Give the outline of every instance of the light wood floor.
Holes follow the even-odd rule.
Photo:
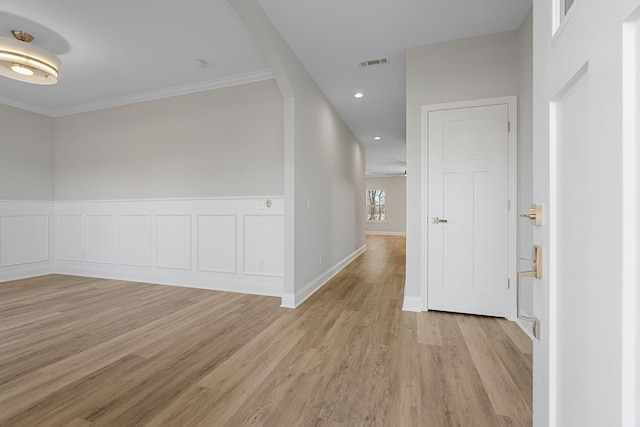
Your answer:
[[[211,291],[55,275],[0,284],[0,426],[251,426],[531,426],[532,363],[531,342],[514,323],[499,319],[440,313],[409,313],[401,311],[404,278],[405,238],[373,236],[367,238],[368,250],[295,311],[279,307],[280,299]]]

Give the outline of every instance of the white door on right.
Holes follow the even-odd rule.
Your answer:
[[[508,242],[509,220],[508,216],[509,104],[492,105],[432,111],[428,112],[428,218],[428,309],[502,317],[508,317]]]
[[[639,178],[640,68],[640,0],[549,0],[534,2],[534,174],[533,201],[543,205],[542,225],[534,228],[534,242],[543,250],[542,277],[534,283],[534,315],[540,319],[540,340],[534,340],[534,427],[603,426],[640,427],[640,335],[638,269]]]

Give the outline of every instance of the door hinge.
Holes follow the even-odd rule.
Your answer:
[[[510,280],[510,278],[508,278],[507,281],[508,289],[511,289]]]
[[[508,200],[508,211],[512,210],[511,209],[511,202],[512,201]]]
[[[512,122],[508,121],[508,126],[507,126],[508,128],[508,132],[511,132],[511,123]]]

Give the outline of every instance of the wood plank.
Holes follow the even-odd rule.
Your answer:
[[[457,316],[457,321],[468,345],[471,356],[489,397],[496,414],[518,419],[525,420],[530,416],[530,411],[526,402],[522,396],[509,373],[491,344],[482,327],[482,322],[478,322],[474,316]]]
[[[520,351],[524,353],[532,355],[533,353],[533,342],[520,327],[517,323],[513,322],[505,321],[500,323],[500,325]]]
[[[437,320],[441,314],[433,311],[431,312],[417,313],[417,335],[418,343],[439,346],[443,344],[440,336],[440,331]]]

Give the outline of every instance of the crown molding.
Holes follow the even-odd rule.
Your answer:
[[[69,107],[54,109],[49,109],[30,104],[24,103],[5,97],[0,97],[0,103],[6,105],[41,114],[53,117],[59,117],[103,109],[149,101],[178,96],[193,93],[245,84],[272,79],[274,75],[270,69],[266,69],[257,71],[195,83],[162,89],[135,95],[82,104]]]
[[[0,96],[0,104],[20,109],[28,111],[39,114],[53,117],[52,110],[45,108],[26,103],[21,102],[7,97]]]

